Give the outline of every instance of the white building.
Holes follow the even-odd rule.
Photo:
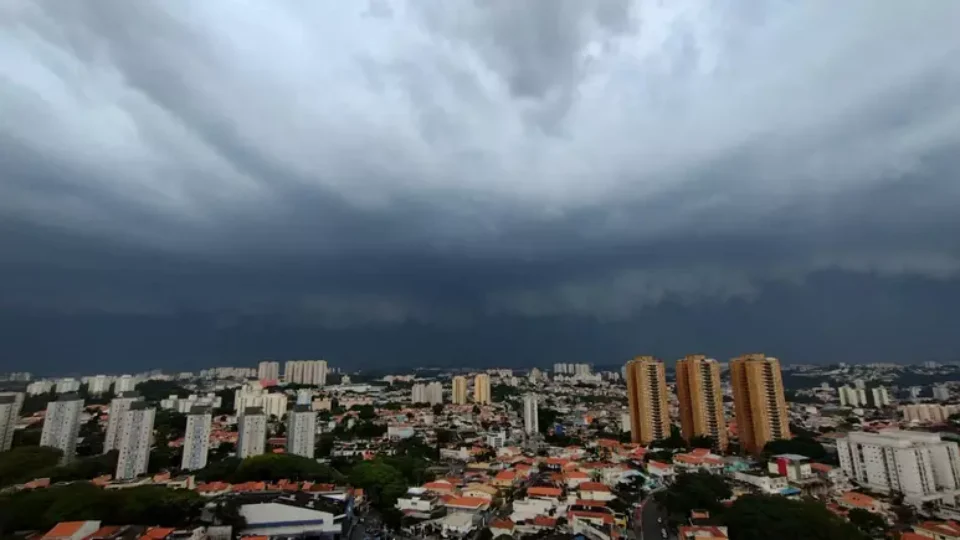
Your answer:
[[[524,430],[526,434],[531,435],[539,432],[538,415],[538,396],[535,394],[527,394],[524,398]]]
[[[575,364],[573,373],[575,377],[583,377],[588,376],[592,374],[591,366],[588,364]]]
[[[938,434],[919,432],[890,430],[878,433],[850,432],[848,436],[837,440],[837,448],[842,469],[853,482],[879,492],[901,492],[908,503],[917,504],[930,500],[939,500],[950,506],[955,506],[960,486],[960,451],[956,442],[942,441]]]
[[[113,377],[101,374],[101,375],[83,378],[84,383],[87,384],[89,394],[94,395],[101,395],[109,392],[113,382]]]
[[[80,416],[84,407],[84,401],[76,394],[63,394],[56,400],[48,403],[40,440],[40,446],[54,447],[62,451],[62,463],[69,462],[74,458],[80,426]]]
[[[239,416],[242,416],[247,408],[254,407],[262,408],[265,414],[279,418],[282,418],[287,409],[288,399],[286,395],[282,393],[271,393],[261,387],[259,383],[254,382],[246,385],[235,391],[235,408]]]
[[[80,389],[81,384],[78,380],[71,378],[64,378],[57,381],[56,386],[56,394],[65,394],[69,393],[76,392]]]
[[[114,394],[118,395],[125,392],[133,392],[137,384],[140,382],[138,378],[128,374],[124,374],[114,380],[113,389]]]
[[[422,403],[439,404],[443,403],[443,385],[439,382],[432,382],[428,384],[415,384],[412,388],[412,403]]]
[[[26,390],[27,395],[34,396],[49,393],[54,389],[54,382],[46,380],[38,380],[40,381],[35,381],[27,385]]]
[[[184,439],[181,469],[186,470],[196,470],[204,468],[207,462],[212,419],[211,408],[202,406],[197,406],[190,410],[187,420],[186,430]]]
[[[866,390],[862,388],[851,387],[846,385],[838,388],[838,395],[841,406],[858,407],[863,407],[867,405],[867,399]]]
[[[212,392],[202,395],[192,394],[184,398],[175,395],[171,395],[167,398],[160,401],[160,408],[167,410],[174,410],[183,414],[187,414],[196,407],[208,407],[214,409],[220,408],[222,404],[222,398]]]
[[[9,450],[12,446],[13,438],[24,399],[24,394],[17,392],[5,392],[0,394],[0,452]]]
[[[267,420],[267,416],[261,407],[249,407],[243,410],[243,415],[239,417],[238,426],[238,433],[236,453],[239,458],[246,458],[251,456],[260,455],[265,452]]]
[[[126,418],[126,414],[130,409],[132,404],[143,399],[135,392],[124,392],[111,400],[109,411],[107,428],[102,452],[106,453],[120,447],[120,438],[122,431],[122,425]]]
[[[900,406],[899,409],[902,414],[905,421],[923,424],[933,423],[937,424],[946,422],[950,415],[960,412],[960,406],[956,405],[943,405],[930,403],[924,404],[913,404]]]
[[[279,363],[275,361],[261,361],[258,366],[258,379],[261,381],[274,381],[279,380]]]
[[[333,538],[344,534],[345,506],[343,502],[321,497],[310,499],[301,495],[285,495],[279,498],[240,505],[239,512],[244,518],[245,525],[239,535],[244,537],[261,536],[271,538]]]
[[[286,438],[287,436],[286,453],[310,458],[314,458],[317,413],[308,405],[297,405],[288,413]]]
[[[871,390],[873,405],[878,408],[889,406],[891,404],[888,393],[885,387],[876,387]]]
[[[326,384],[326,377],[328,370],[327,362],[323,360],[295,360],[291,361],[287,361],[284,366],[284,381],[289,384],[297,384],[323,386]]]
[[[143,401],[136,401],[130,405],[124,416],[118,441],[119,451],[115,480],[133,479],[147,472],[151,446],[153,438],[153,428],[156,410]]]
[[[949,387],[945,384],[940,384],[932,386],[932,394],[934,399],[938,401],[947,401],[950,399],[951,395]]]

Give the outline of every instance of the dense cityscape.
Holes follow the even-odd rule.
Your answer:
[[[468,370],[419,369],[406,373],[351,372],[322,360],[264,361],[255,367],[219,367],[192,373],[148,373],[41,378],[22,372],[3,375],[0,399],[0,534],[25,538],[283,538],[320,536],[354,538],[550,538],[710,540],[732,538],[876,538],[893,535],[904,540],[960,537],[960,401],[953,399],[960,368],[951,364],[785,365],[763,354],[749,354],[724,362],[696,354],[670,362],[641,355],[617,369],[562,363],[542,368]]]

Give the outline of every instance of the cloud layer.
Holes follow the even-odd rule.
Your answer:
[[[466,325],[477,318],[574,316],[623,321],[665,301],[695,302],[754,297],[771,282],[801,283],[810,273],[832,269],[952,281],[960,270],[960,181],[960,47],[958,2],[852,2],[553,0],[469,2],[128,2],[68,2],[13,0],[0,5],[0,227],[3,306],[56,312],[171,313],[186,311],[270,314],[331,328],[368,323]]]

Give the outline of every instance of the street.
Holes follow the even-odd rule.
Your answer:
[[[635,521],[634,531],[638,540],[663,540],[662,530],[666,525],[666,516],[660,507],[655,502],[652,497],[648,497],[644,502],[637,510],[640,515],[640,519]],[[662,520],[662,523],[658,522],[658,518]]]

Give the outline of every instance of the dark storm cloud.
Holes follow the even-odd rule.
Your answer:
[[[45,312],[272,314],[290,322],[340,328],[365,323],[464,326],[492,317],[583,316],[625,320],[651,305],[755,298],[769,283],[795,283],[826,269],[950,280],[960,271],[958,167],[960,163],[960,43],[954,30],[960,11],[957,3],[771,2],[742,3],[581,1],[238,3],[60,2],[15,0],[0,7],[0,227],[3,306]]]

